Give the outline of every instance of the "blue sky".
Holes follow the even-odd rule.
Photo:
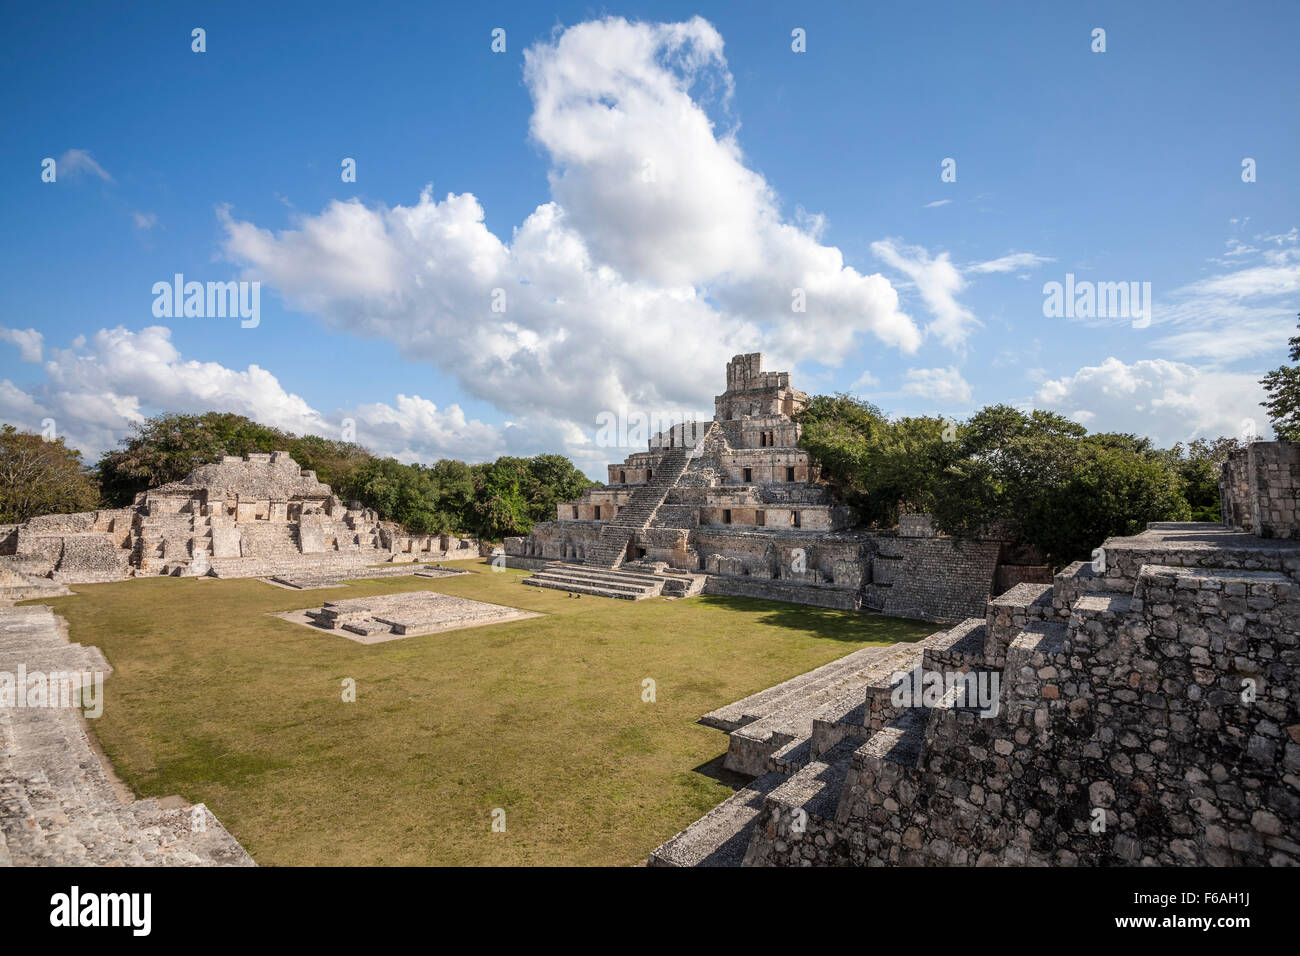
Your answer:
[[[1300,10],[1294,3],[1004,4],[994,13],[974,4],[482,4],[465,11],[420,4],[219,4],[14,10],[0,44],[5,228],[0,266],[0,419],[36,429],[45,418],[92,457],[127,433],[131,421],[159,411],[234,410],[289,429],[337,435],[349,420],[359,442],[410,461],[563,450],[593,475],[620,453],[595,441],[601,411],[665,417],[710,408],[730,353],[761,350],[808,392],[854,390],[891,413],[962,415],[994,402],[1058,409],[1097,429],[1135,431],[1163,443],[1239,431],[1249,417],[1268,435],[1256,379],[1281,361],[1300,301],[1300,69],[1294,53]],[[246,330],[229,318],[156,318],[151,287],[178,272],[191,281],[261,281],[260,323]],[[1152,318],[1044,316],[1044,283],[1076,281],[1151,283]],[[43,158],[57,159],[57,182],[41,181]],[[356,159],[357,182],[340,180],[343,158]],[[191,51],[193,27],[206,30],[206,52]],[[941,182],[943,159],[956,160],[956,181]],[[806,53],[791,50],[793,29],[806,31]],[[1105,29],[1106,52],[1092,52],[1094,28]],[[1256,181],[1241,181],[1245,157],[1255,160]],[[496,27],[505,30],[506,52],[490,49]]]

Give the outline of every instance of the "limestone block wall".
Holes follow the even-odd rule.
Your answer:
[[[784,449],[762,449],[738,450],[724,455],[723,460],[727,481],[736,484],[772,484],[806,482],[810,480],[809,454],[796,448]]]
[[[1255,442],[1229,456],[1222,469],[1220,477],[1220,499],[1224,522],[1230,526],[1267,538],[1300,538],[1300,443],[1277,441],[1273,442]]]
[[[892,544],[903,553],[902,567],[898,569],[884,605],[884,614],[938,621],[957,621],[970,617],[983,617],[986,602],[993,592],[1001,547],[1000,543],[948,538],[898,537]]]
[[[1300,538],[1300,443],[1286,442],[1256,442],[1248,447],[1248,470],[1253,479],[1253,532],[1262,538]]]
[[[830,587],[719,575],[709,575],[706,580],[703,594],[747,597],[847,610],[853,610],[857,607],[855,591]]]
[[[1219,485],[1221,512],[1223,522],[1230,527],[1253,533],[1253,512],[1251,500],[1247,450],[1243,449],[1230,454],[1222,466]]]
[[[589,549],[594,548],[599,539],[601,522],[587,521],[540,522],[534,526],[530,535],[526,537],[510,537],[505,539],[504,550],[508,557],[535,558],[556,561],[582,561]]]
[[[673,527],[661,528],[651,527],[635,535],[635,545],[645,549],[645,560],[665,562],[675,569],[682,570],[697,570],[699,564],[697,552],[691,547],[689,530]]]
[[[622,507],[626,505],[632,494],[632,489],[610,488],[592,488],[584,492],[582,497],[576,501],[559,503],[556,507],[557,521],[607,521],[612,519]]]
[[[731,532],[702,527],[692,534],[692,544],[701,562],[699,569],[715,574],[770,580],[780,580],[795,585],[799,583],[832,585],[837,588],[855,591],[860,587],[869,559],[865,556],[863,539],[855,535],[832,535],[791,532]]]
[[[63,546],[61,555],[55,569],[63,579],[81,582],[98,579],[109,580],[120,577],[126,572],[129,553],[118,546],[108,535],[100,533],[79,534],[62,537]]]
[[[1079,606],[1066,629],[1059,624],[1024,630],[1008,648],[997,717],[946,708],[915,712],[925,731],[910,745],[905,720],[876,735],[850,759],[840,799],[833,812],[814,820],[803,840],[791,841],[788,821],[769,818],[765,838],[751,846],[752,862],[875,865],[1295,865],[1300,862],[1300,802],[1291,783],[1300,769],[1300,745],[1291,729],[1300,723],[1300,585],[1278,573],[1150,567],[1142,571],[1130,610],[1120,615]]]

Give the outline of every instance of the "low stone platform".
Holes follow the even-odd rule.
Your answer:
[[[81,710],[74,707],[0,706],[0,866],[67,865],[82,866],[163,865],[168,866],[255,865],[249,855],[202,803],[190,806],[179,800],[134,799],[105,767],[89,738]],[[28,674],[82,671],[112,673],[97,649],[67,642],[62,621],[47,606],[0,608],[0,671],[13,676],[23,666]]]
[[[352,570],[339,570],[308,572],[289,572],[262,579],[278,586],[299,590],[324,589],[337,587],[346,581],[409,576],[428,578],[438,578],[470,573],[467,569],[458,569],[435,564],[408,564],[400,566],[369,567]]]
[[[317,608],[282,613],[277,616],[292,622],[335,632],[363,644],[372,644],[408,637],[461,629],[541,616],[535,612],[427,591],[416,591],[328,602]]]
[[[660,596],[664,589],[666,577],[654,573],[621,569],[614,570],[559,562],[554,562],[544,567],[522,582],[529,585],[575,593],[628,600],[639,600]]]

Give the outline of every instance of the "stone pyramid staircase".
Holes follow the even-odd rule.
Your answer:
[[[218,865],[254,866],[248,854],[203,805],[168,806],[156,799],[124,801],[88,739],[80,709],[44,707],[0,707],[0,866],[61,865],[90,866],[146,865],[191,866]],[[0,670],[14,674],[21,663],[29,672],[76,671],[111,672],[98,649],[67,643],[60,621],[47,606],[0,608]]]
[[[930,749],[941,774],[946,761],[963,761],[998,729],[998,756],[1017,753],[1015,730],[1049,718],[1044,702],[1057,703],[1056,672],[1087,667],[1096,653],[1110,654],[1122,629],[1140,625],[1144,606],[1189,587],[1211,602],[1218,593],[1269,593],[1262,606],[1284,594],[1293,629],[1300,632],[1300,589],[1283,573],[1215,568],[1175,568],[1145,565],[1127,593],[1108,580],[1103,588],[1088,563],[1078,562],[1056,575],[1052,585],[1022,584],[988,602],[985,619],[971,618],[914,644],[865,649],[705,715],[700,722],[730,733],[726,767],[755,776],[753,782],[654,851],[649,866],[822,865],[862,863],[864,849],[852,845],[866,836],[866,860],[898,862],[925,852],[937,854],[928,862],[1017,862],[1017,847],[1003,857],[973,848],[969,856],[951,847],[944,858],[917,828],[896,825],[900,809],[926,799]],[[933,705],[897,708],[891,700],[895,676],[919,667],[925,671],[998,673],[1000,689],[997,715],[981,714],[955,687]],[[928,804],[916,803],[921,819]]]
[[[711,424],[703,439],[694,447],[678,446],[670,449],[662,456],[650,480],[634,490],[628,501],[611,521],[601,527],[598,542],[591,548],[583,562],[588,566],[613,570],[618,568],[625,560],[628,544],[634,534],[649,527],[669,491],[676,486],[692,461],[718,428],[717,422]]]

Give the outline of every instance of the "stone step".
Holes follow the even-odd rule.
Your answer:
[[[872,732],[868,724],[869,708],[864,695],[858,688],[853,688],[838,695],[820,708],[813,718],[809,752],[809,759],[817,758],[845,739],[854,739],[860,742],[868,738]]]
[[[922,645],[893,645],[883,655],[803,687],[795,698],[786,700],[783,706],[758,720],[745,724],[731,733],[725,767],[736,772],[756,774],[767,769],[769,756],[792,741],[811,738],[814,720],[826,705],[845,700],[850,694],[857,693],[865,698],[866,688],[888,682],[891,674],[915,665],[925,650]],[[790,751],[785,758],[786,763],[809,755],[810,749],[805,751]]]
[[[925,732],[930,711],[924,708],[912,708],[902,712],[858,747],[855,752],[859,758],[867,758],[911,768],[918,768],[923,756]]]
[[[941,670],[980,667],[985,664],[986,619],[973,617],[965,619],[951,628],[943,635],[928,643],[923,656],[923,667],[928,670]]]
[[[768,758],[767,771],[789,775],[794,773],[807,764],[812,757],[811,748],[811,737],[793,739],[775,751]]]
[[[554,571],[578,575],[593,579],[619,583],[637,583],[647,586],[657,587],[662,584],[663,576],[651,572],[622,568],[615,570],[578,565],[553,563],[543,567],[542,572]]]
[[[854,741],[843,741],[818,758],[809,762],[768,794],[765,800],[766,806],[789,818],[795,809],[801,809],[813,820],[834,821],[844,779],[849,768],[851,755],[862,745]]]
[[[252,865],[251,859],[215,819],[200,837],[188,837],[189,809],[164,810],[153,801],[123,803],[112,779],[89,740],[87,726],[78,707],[17,707],[0,709],[0,865]],[[0,669],[7,669],[5,662],[21,659],[32,670],[103,661],[97,649],[67,643],[63,626],[48,607],[0,608]]]
[[[1132,596],[1116,592],[1084,592],[1072,604],[1067,625],[1067,634],[1070,640],[1078,639],[1080,632],[1087,632],[1091,640],[1103,639],[1107,633],[1112,633],[1121,620],[1129,615],[1133,601]]]
[[[763,807],[764,797],[785,780],[781,774],[768,774],[757,778],[699,819],[654,850],[648,860],[648,866],[705,867],[739,866],[750,843],[755,823]]]
[[[641,600],[655,596],[640,592],[620,591],[593,584],[568,581],[540,580],[529,578],[520,583],[531,584],[541,587],[609,598],[629,600]]]
[[[648,596],[655,596],[658,590],[658,586],[631,583],[595,578],[568,572],[555,572],[541,571],[529,577],[527,583],[539,586],[549,586],[562,588],[566,585],[584,585],[616,592],[625,592],[633,595]]]
[[[1060,617],[1054,605],[1054,585],[1036,584],[1026,582],[1017,585],[1002,594],[990,599],[986,606],[985,624],[986,622],[984,656],[987,663],[994,665],[1004,660],[1007,646],[1024,627],[1036,620],[1049,620]]]
[[[703,725],[730,732],[777,711],[807,691],[872,662],[887,654],[894,645],[864,647],[842,657],[705,714],[699,721]]]

